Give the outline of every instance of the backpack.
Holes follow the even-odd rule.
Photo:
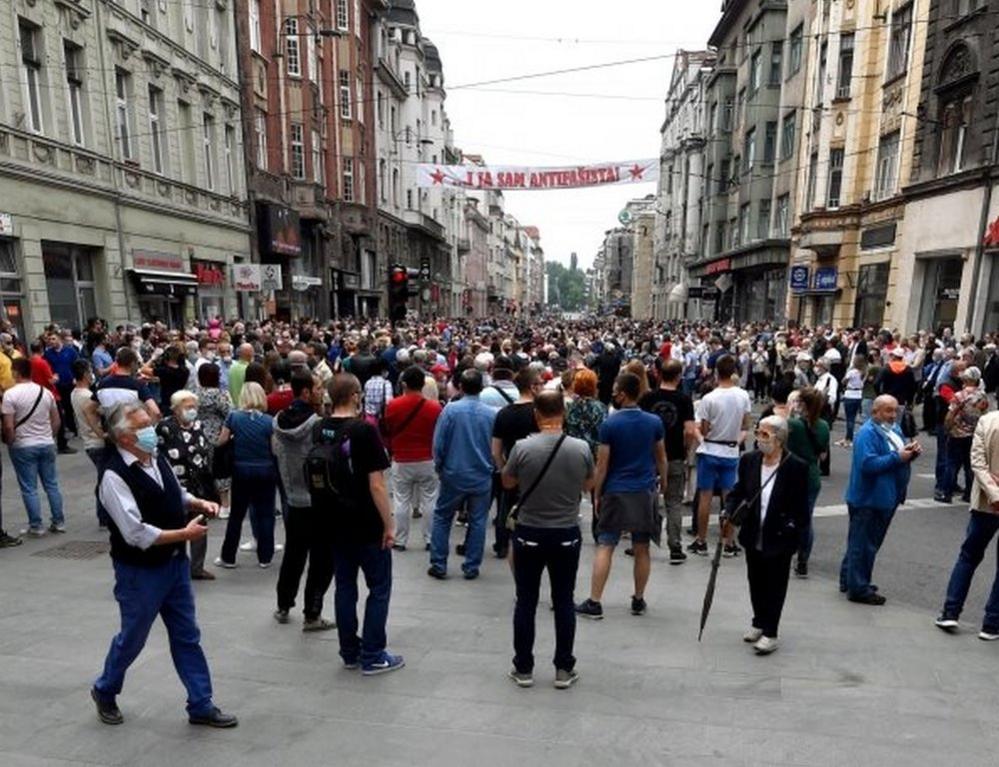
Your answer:
[[[304,464],[305,477],[313,509],[324,512],[348,513],[356,508],[355,480],[350,449],[350,431],[355,422],[351,419],[334,430],[327,425],[327,419],[323,419],[313,426],[313,444],[306,456]]]

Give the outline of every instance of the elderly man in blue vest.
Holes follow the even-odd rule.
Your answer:
[[[875,558],[883,542],[897,507],[904,502],[910,475],[910,464],[923,450],[918,442],[907,442],[896,423],[899,402],[891,395],[882,395],[874,400],[870,419],[858,430],[853,446],[851,473],[845,499],[848,505],[849,525],[847,545],[840,572],[840,590],[846,593],[850,601],[871,605],[883,605],[886,599],[871,582]]]
[[[107,724],[119,724],[124,720],[116,702],[128,669],[142,651],[155,618],[161,616],[166,628],[174,665],[187,691],[187,710],[190,723],[215,727],[236,727],[237,719],[219,710],[213,703],[210,670],[200,644],[186,543],[206,536],[205,516],[217,516],[218,504],[191,496],[182,489],[167,460],[156,452],[157,437],[149,415],[141,403],[122,403],[109,416],[109,430],[116,445],[108,449],[99,485],[99,497],[110,518],[109,527],[115,582],[114,594],[121,612],[121,630],[112,640],[102,673],[91,690],[100,720]]]

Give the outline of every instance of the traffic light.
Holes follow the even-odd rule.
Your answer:
[[[389,286],[388,290],[389,300],[389,317],[393,322],[405,320],[407,313],[407,304],[409,296],[409,275],[407,267],[396,264],[389,268]]]

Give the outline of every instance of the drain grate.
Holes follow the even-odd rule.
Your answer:
[[[110,552],[110,543],[106,541],[95,541],[71,540],[62,544],[36,552],[31,556],[77,560],[87,560],[106,555]]]

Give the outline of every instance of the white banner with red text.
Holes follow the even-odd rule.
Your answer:
[[[486,190],[539,190],[580,188],[621,184],[631,184],[657,181],[659,177],[659,159],[557,167],[457,165],[441,165],[422,163],[417,165],[417,186],[425,188],[440,187],[455,187]]]

